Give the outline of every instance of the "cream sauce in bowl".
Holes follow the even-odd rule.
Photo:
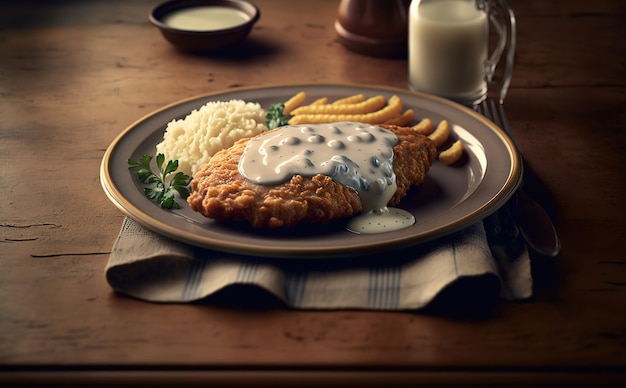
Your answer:
[[[239,162],[239,172],[246,178],[258,184],[268,185],[284,183],[294,175],[311,176],[322,174],[358,192],[364,211],[348,223],[348,230],[357,233],[381,233],[405,228],[414,224],[415,220],[411,214],[401,209],[388,208],[387,204],[397,189],[396,178],[393,168],[393,148],[398,140],[396,135],[389,131],[379,127],[355,122],[340,122],[328,124],[289,125],[250,140]]]
[[[169,26],[180,30],[193,31],[216,31],[235,27],[244,24],[251,19],[246,13],[234,8],[222,6],[196,6],[176,10],[169,13],[163,17],[163,23]]]

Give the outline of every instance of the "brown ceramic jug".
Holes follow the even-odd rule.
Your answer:
[[[340,0],[335,28],[339,41],[347,48],[353,51],[372,56],[387,57],[406,57],[407,51],[408,12],[410,0]]]

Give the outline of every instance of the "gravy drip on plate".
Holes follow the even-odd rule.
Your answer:
[[[393,148],[399,139],[391,132],[380,127],[354,122],[339,122],[327,124],[289,125],[250,140],[239,162],[239,172],[246,178],[258,184],[269,185],[282,183],[290,179],[293,175],[312,176],[323,174],[344,185],[357,191],[363,207],[363,213],[350,221],[348,229],[357,233],[380,233],[408,227],[415,222],[411,214],[400,209],[388,209],[387,204],[397,189],[396,178],[393,168]]]

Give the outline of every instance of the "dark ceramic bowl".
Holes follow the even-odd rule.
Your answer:
[[[243,0],[171,0],[163,3],[155,7],[149,15],[150,22],[158,28],[167,41],[177,48],[184,51],[199,52],[216,51],[239,43],[248,36],[253,26],[260,17],[260,11],[253,3]],[[223,13],[219,15],[212,14],[213,11]],[[229,23],[224,20],[234,19]],[[181,13],[186,15],[181,19]]]

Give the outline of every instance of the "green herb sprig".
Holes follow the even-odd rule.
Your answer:
[[[178,160],[168,161],[164,168],[165,157],[162,153],[156,155],[156,164],[158,168],[158,173],[153,172],[151,165],[152,155],[145,154],[137,161],[128,158],[128,167],[130,171],[135,173],[141,182],[152,185],[143,189],[146,197],[156,202],[164,209],[180,208],[180,204],[176,200],[175,195],[177,191],[184,200],[189,196],[190,192],[188,187],[192,178],[180,171],[168,180],[168,176],[173,173],[178,169]]]
[[[284,107],[284,103],[274,103],[269,106],[268,111],[266,115],[266,125],[269,129],[273,129],[282,126],[287,125],[289,120],[291,117],[290,115],[286,115],[283,113]]]

